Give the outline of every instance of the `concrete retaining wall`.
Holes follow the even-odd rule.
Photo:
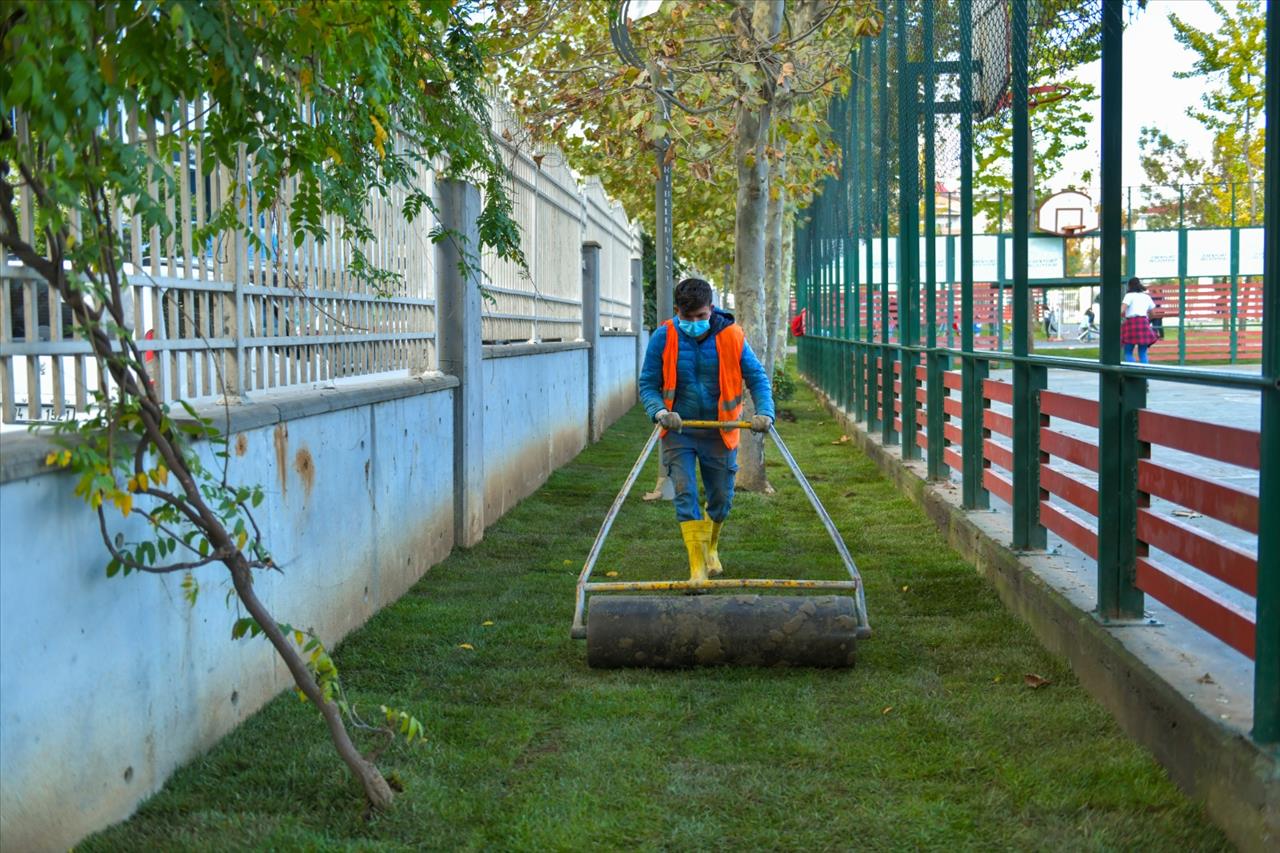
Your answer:
[[[576,456],[588,443],[588,403],[587,364],[588,348],[582,343],[563,343],[486,347],[483,374],[485,496],[484,513],[486,527],[497,521],[507,510],[537,489],[554,470]]]
[[[600,368],[597,380],[597,404],[604,423],[611,424],[634,406],[638,399],[636,377],[637,379],[636,354],[637,345],[635,335],[628,333],[602,333],[599,342],[601,350]]]
[[[176,769],[201,753],[292,682],[264,640],[230,641],[231,626],[240,614],[226,602],[225,572],[211,566],[197,573],[203,589],[193,608],[182,597],[179,577],[134,576],[108,579],[96,519],[72,493],[71,476],[43,469],[49,444],[41,435],[5,434],[0,485],[0,830],[5,850],[65,849],[89,832],[126,817]],[[258,575],[259,593],[281,620],[311,627],[331,645],[401,594],[452,549],[455,539],[454,412],[458,380],[438,375],[326,390],[297,391],[233,408],[229,442],[231,481],[262,484],[268,496],[256,513],[282,572]],[[587,344],[565,343],[485,348],[482,371],[485,525],[491,524],[588,444]],[[635,397],[635,337],[622,335],[601,338],[599,392],[606,427],[627,411]]]

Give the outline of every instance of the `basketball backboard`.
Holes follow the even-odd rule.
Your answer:
[[[1098,226],[1098,216],[1094,202],[1088,195],[1074,190],[1067,190],[1055,194],[1045,199],[1040,205],[1037,211],[1036,221],[1039,231],[1062,235],[1078,234],[1096,230]]]

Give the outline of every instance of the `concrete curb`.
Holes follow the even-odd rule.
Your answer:
[[[1210,817],[1242,851],[1274,850],[1280,839],[1280,768],[1275,750],[1266,749],[1200,712],[1195,705],[1087,613],[1077,607],[1022,562],[1017,554],[995,538],[873,437],[815,386],[805,381],[844,430],[895,485],[922,508],[946,536],[950,545],[969,561],[992,583],[1005,606],[1027,623],[1047,650],[1066,659],[1085,688],[1112,714],[1129,736],[1153,753],[1175,783],[1192,799],[1203,803]]]
[[[482,357],[486,359],[512,357],[532,355],[591,348],[589,341],[577,341],[547,342],[493,345],[487,344],[482,347]]]
[[[310,388],[263,394],[255,401],[231,404],[228,408],[214,403],[194,407],[200,416],[212,418],[216,428],[228,435],[322,413],[367,405],[455,388],[460,384],[454,376],[433,375],[420,377],[385,380],[320,389]],[[44,464],[46,454],[59,447],[52,440],[48,429],[36,432],[0,434],[0,484],[59,471]],[[178,421],[189,421],[184,412]],[[183,411],[175,405],[175,412]]]

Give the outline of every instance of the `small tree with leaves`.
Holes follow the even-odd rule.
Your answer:
[[[165,211],[178,183],[167,168],[179,146],[201,146],[203,175],[221,167],[236,175],[246,156],[253,161],[253,182],[236,181],[195,239],[197,246],[216,245],[239,225],[238,209],[278,210],[285,184],[296,184],[293,203],[281,215],[295,244],[328,238],[327,220],[340,221],[339,238],[349,244],[352,272],[382,289],[396,286],[395,273],[375,268],[358,250],[373,234],[365,215],[371,194],[403,189],[407,219],[433,208],[432,199],[413,179],[419,166],[444,160],[447,173],[484,182],[486,202],[479,223],[482,243],[521,261],[500,159],[489,135],[487,105],[480,86],[484,67],[465,5],[435,0],[412,3],[248,0],[5,0],[0,6],[0,238],[7,255],[39,274],[71,309],[77,333],[89,343],[103,383],[89,416],[60,427],[59,445],[46,461],[74,473],[75,492],[96,512],[106,552],[106,574],[181,573],[188,599],[198,595],[197,569],[221,563],[247,616],[237,622],[232,636],[264,636],[287,667],[302,697],[317,707],[338,752],[375,808],[389,806],[393,793],[376,766],[356,748],[347,726],[365,726],[344,694],[335,664],[317,637],[277,620],[255,592],[254,574],[277,569],[253,513],[264,497],[261,488],[229,482],[225,465],[206,465],[199,448],[206,441],[225,460],[225,438],[208,418],[173,412],[157,395],[127,321],[125,248],[130,220],[166,240],[179,225]],[[423,725],[407,712],[383,707],[377,730],[417,740]],[[123,115],[149,130],[150,144],[133,141],[120,130]],[[119,528],[120,519],[140,519],[149,535],[131,542]]]

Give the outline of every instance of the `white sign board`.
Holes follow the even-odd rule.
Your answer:
[[[935,263],[935,282],[941,284],[946,282],[946,259],[948,237],[938,235],[935,239],[936,254]],[[923,284],[927,282],[927,259],[928,237],[920,237],[919,259],[920,281]]]
[[[1141,279],[1156,278],[1176,278],[1179,274],[1179,234],[1175,231],[1137,231],[1135,235],[1135,274]]]
[[[1028,279],[1058,279],[1064,277],[1065,270],[1063,240],[1058,237],[1030,237],[1028,241]],[[1005,280],[1013,279],[1013,238],[1005,237]]]
[[[884,249],[885,241],[881,238],[872,239],[873,276],[872,280],[873,284],[881,284],[883,258],[882,253]],[[893,283],[897,282],[897,272],[898,260],[897,237],[890,237],[887,242],[888,260],[888,282]]]
[[[1213,229],[1211,230],[1188,230],[1187,235],[1187,250],[1186,273],[1190,277],[1211,276],[1225,276],[1230,274],[1230,229]]]
[[[1263,237],[1264,229],[1260,227],[1239,229],[1239,250],[1238,271],[1239,275],[1255,276],[1263,274]]]
[[[973,235],[973,281],[978,282],[995,282],[998,278],[998,237],[994,235]],[[962,255],[962,243],[957,240],[957,247],[958,255]],[[959,269],[963,268],[957,265],[957,281],[961,276]]]

